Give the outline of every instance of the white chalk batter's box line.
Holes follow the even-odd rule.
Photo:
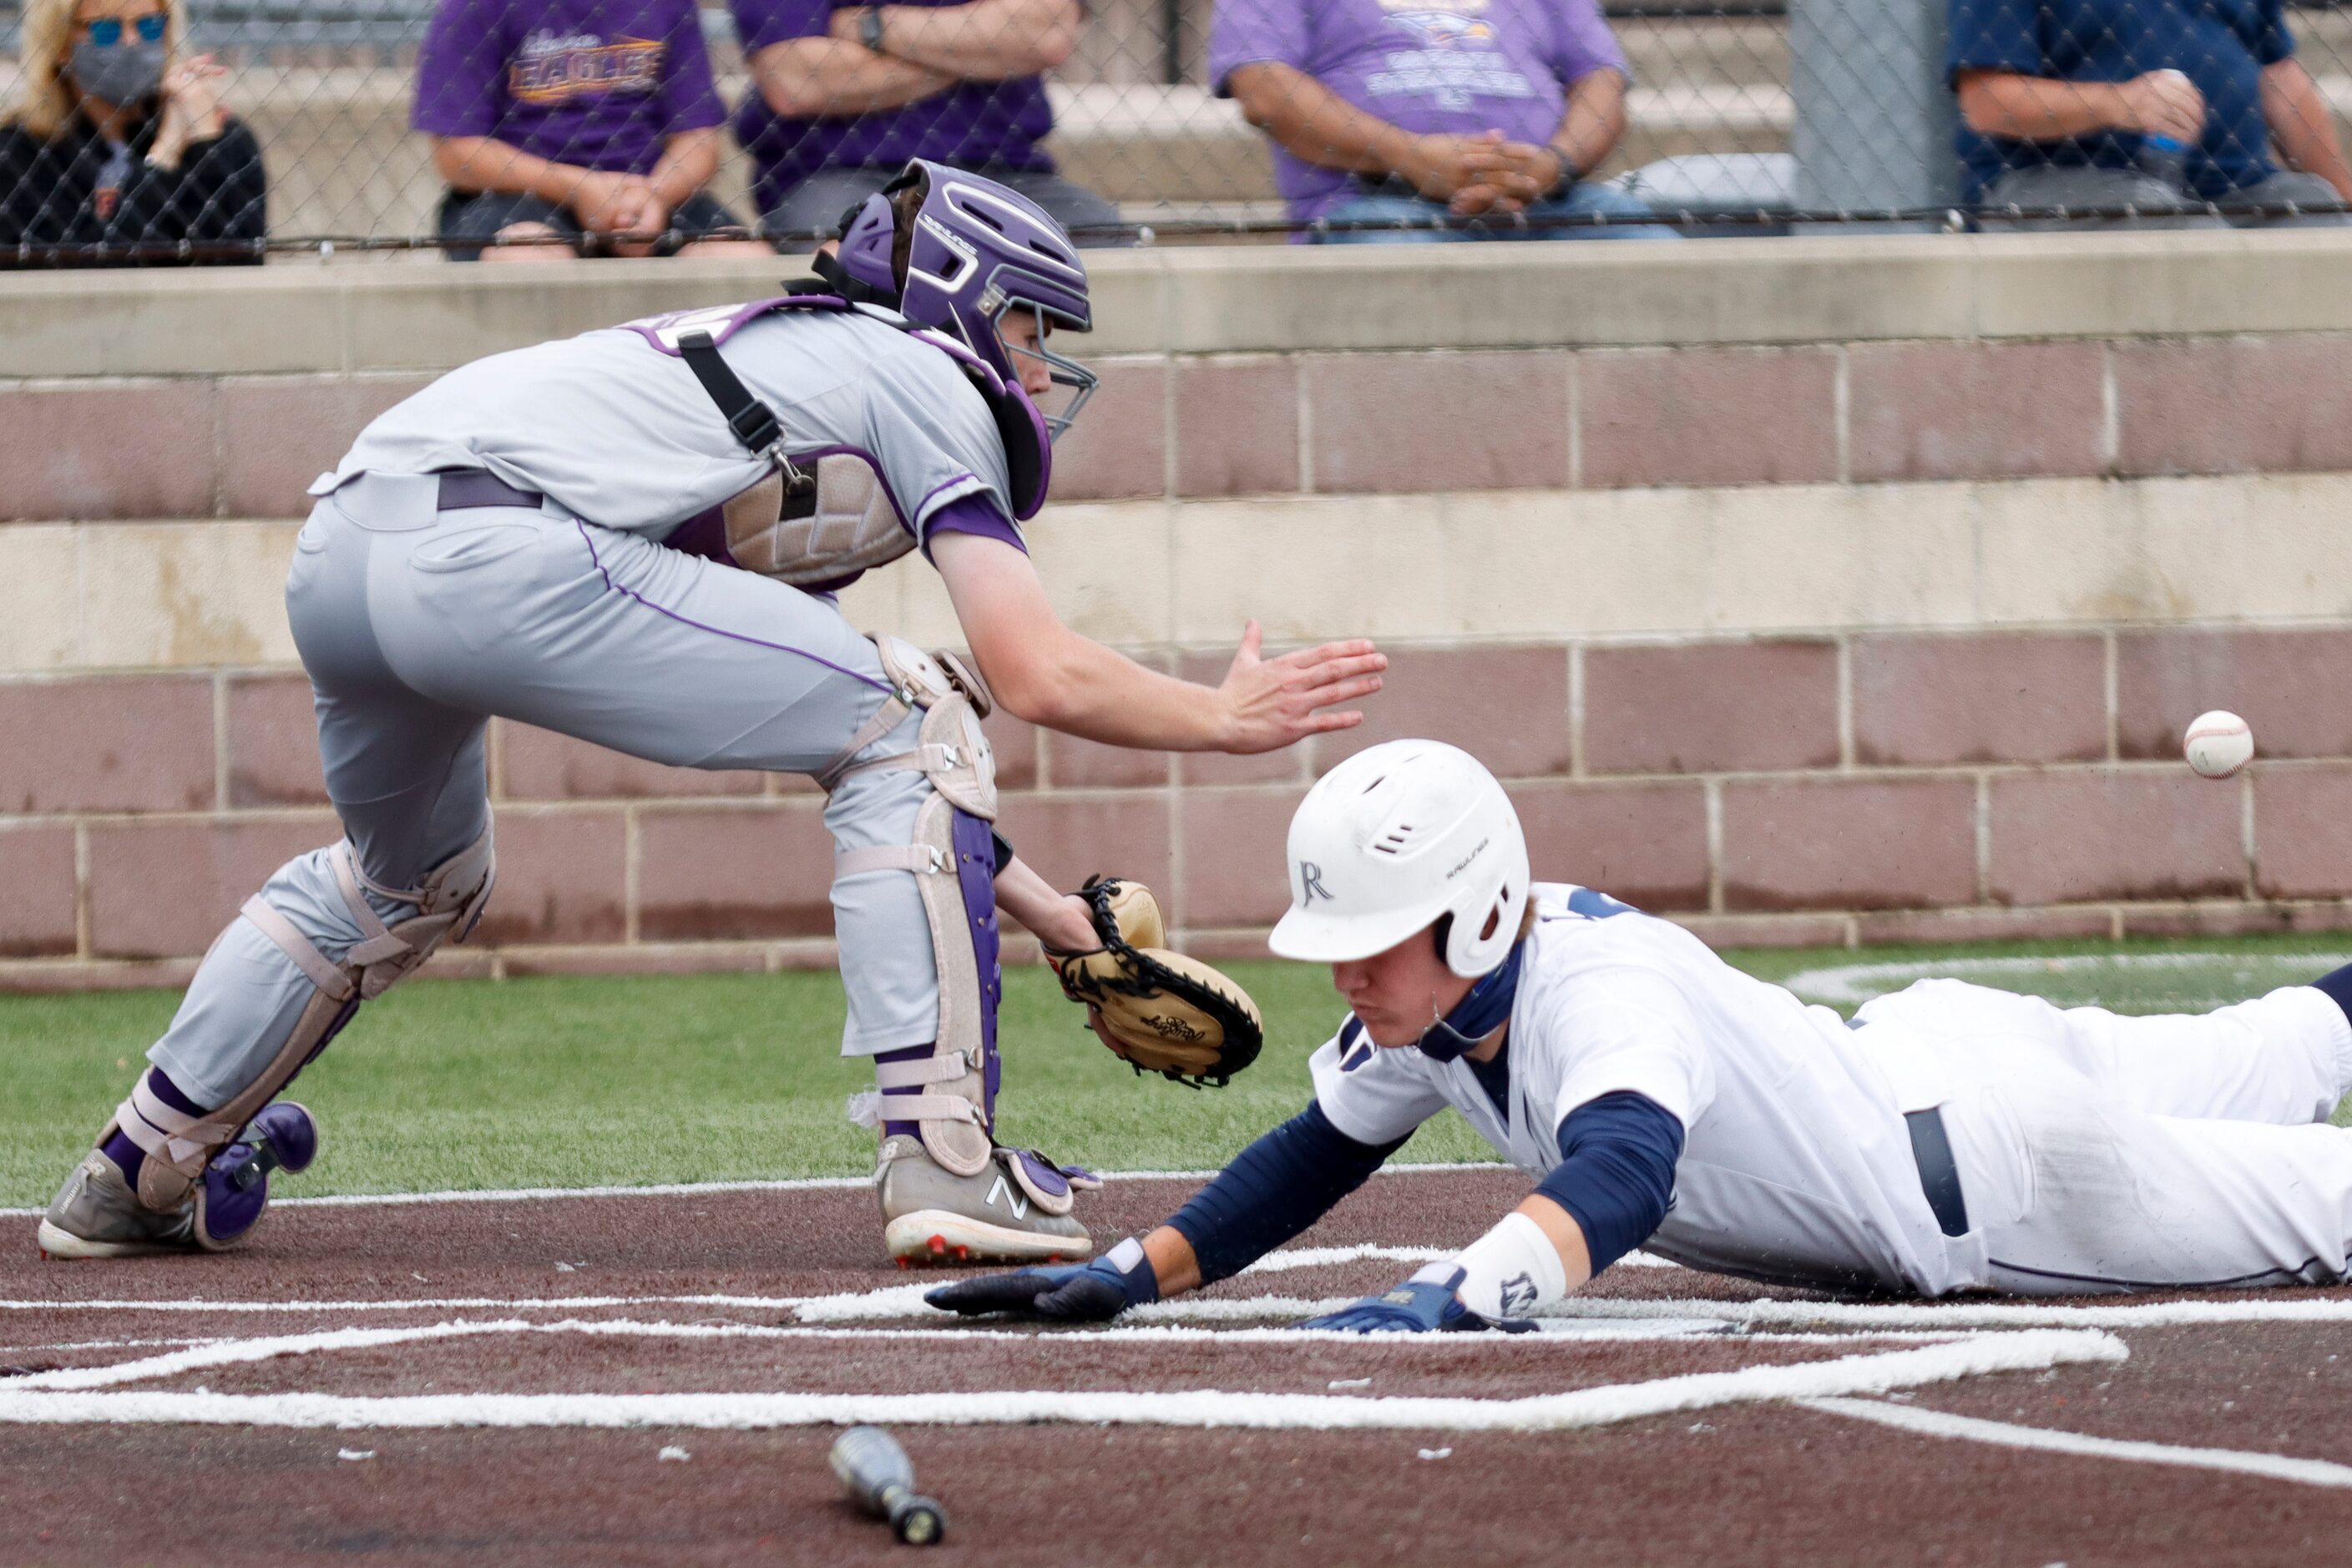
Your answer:
[[[47,1373],[0,1390],[0,1421],[30,1425],[176,1424],[292,1428],[441,1430],[458,1427],[742,1430],[858,1424],[961,1426],[1057,1423],[1293,1430],[1566,1431],[1737,1405],[1778,1402],[1929,1436],[1970,1440],[2021,1449],[2206,1469],[2335,1489],[2352,1489],[2352,1467],[2283,1456],[2112,1439],[1968,1417],[1869,1398],[1986,1373],[2122,1362],[2126,1347],[2103,1331],[2039,1329],[1969,1335],[1942,1344],[1793,1365],[1753,1367],[1512,1399],[1156,1391],[1003,1392],[898,1394],[450,1394],[358,1398],[312,1393],[249,1395],[100,1392],[106,1385],[232,1363],[477,1334],[576,1333],[692,1337],[834,1337],[924,1331],[841,1331],[660,1323],[506,1322],[352,1331],[212,1344],[108,1367]],[[1249,1343],[1287,1336],[1278,1331],[1247,1334]]]
[[[1969,1417],[1871,1398],[1986,1373],[2119,1363],[2129,1353],[2119,1339],[2095,1329],[1970,1332],[1918,1349],[1683,1376],[1513,1399],[1158,1391],[1004,1392],[899,1394],[714,1394],[654,1395],[474,1394],[359,1398],[309,1392],[255,1395],[101,1392],[110,1385],[226,1364],[473,1335],[565,1333],[688,1338],[965,1338],[954,1330],[835,1330],[738,1325],[571,1321],[552,1324],[510,1320],[216,1342],[110,1366],[39,1373],[0,1390],[0,1422],[28,1425],[173,1424],[305,1428],[437,1430],[461,1427],[740,1430],[854,1424],[977,1426],[1047,1422],[1297,1430],[1567,1431],[1736,1405],[1778,1402],[1929,1436],[1976,1441],[2010,1448],[2205,1469],[2336,1489],[2352,1488],[2352,1467],[2292,1457],[2106,1438]],[[1360,1348],[1522,1343],[1530,1336],[1302,1336],[1291,1331],[1109,1330],[1096,1337],[1194,1338],[1251,1344],[1338,1339]]]
[[[1047,1421],[1300,1429],[1566,1430],[1723,1405],[1776,1402],[1923,1435],[2038,1451],[2208,1469],[2332,1488],[2352,1487],[2352,1468],[2298,1458],[2103,1438],[1886,1405],[1868,1397],[1988,1373],[2124,1360],[2128,1351],[2107,1329],[2227,1322],[2352,1321],[2352,1300],[2207,1300],[2115,1307],[1570,1300],[1533,1335],[1358,1336],[1283,1328],[1212,1329],[1173,1321],[1292,1319],[1341,1306],[1348,1298],[1188,1299],[1140,1310],[1162,1320],[1083,1330],[822,1325],[942,1315],[922,1304],[919,1284],[824,1297],[551,1298],[509,1304],[526,1310],[677,1303],[791,1309],[802,1325],[507,1320],[203,1341],[124,1363],[38,1373],[0,1386],[0,1421],[21,1424],[188,1424],[316,1427],[757,1427],[876,1422],[955,1425]],[[991,1338],[1073,1337],[1140,1346],[1182,1342],[1199,1348],[1336,1343],[1362,1352],[1491,1352],[1587,1342],[1722,1340],[1714,1336],[1827,1344],[1908,1343],[1917,1348],[1687,1376],[1512,1400],[1165,1391],[879,1394],[729,1394],[655,1395],[470,1394],[364,1399],[317,1393],[250,1395],[113,1391],[119,1384],[291,1355],[472,1336],[534,1333],[701,1340],[887,1339],[977,1345]],[[1263,1259],[1257,1272],[1273,1273],[1375,1258],[1418,1261],[1436,1249],[1367,1246],[1291,1249]],[[165,1307],[184,1312],[419,1308],[414,1301],[369,1303],[179,1302]],[[1771,1332],[1768,1323],[1831,1332]],[[131,1310],[159,1303],[106,1302]]]
[[[1036,1422],[1314,1429],[1560,1430],[1731,1403],[1871,1394],[2000,1371],[2045,1371],[2063,1364],[2119,1363],[2129,1353],[2120,1340],[2100,1331],[2043,1330],[1969,1334],[1931,1344],[1791,1365],[1759,1366],[1514,1399],[1163,1391],[1023,1391],[887,1395],[773,1393],[656,1394],[448,1394],[356,1398],[323,1394],[104,1393],[119,1384],[288,1357],[472,1337],[541,1334],[616,1335],[711,1340],[872,1337],[878,1331],[739,1325],[504,1321],[328,1331],[215,1342],[108,1365],[41,1373],[0,1384],[0,1421],[23,1424],[184,1423],[278,1426],[687,1426],[737,1429],[865,1421],[956,1425]],[[1359,1349],[1417,1348],[1474,1338],[1332,1336]],[[1284,1330],[1228,1334],[1237,1344],[1323,1340]],[[1173,1336],[1169,1331],[1111,1329],[1088,1337]],[[1532,1336],[1494,1336],[1488,1349]],[[1669,1324],[1651,1338],[1688,1331]]]

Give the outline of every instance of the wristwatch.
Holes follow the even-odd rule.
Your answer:
[[[884,53],[884,26],[880,6],[867,6],[862,13],[858,26],[859,39],[862,45],[870,51],[877,54]]]

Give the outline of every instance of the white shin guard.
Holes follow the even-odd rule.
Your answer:
[[[153,1094],[143,1073],[99,1142],[119,1130],[144,1152],[135,1190],[142,1205],[166,1213],[186,1201],[210,1160],[318,1054],[364,1000],[373,999],[422,964],[445,940],[469,934],[486,905],[496,876],[492,832],[488,827],[475,842],[435,869],[414,889],[389,889],[365,877],[348,841],[339,842],[329,853],[344,901],[362,934],[339,963],[327,958],[292,922],[257,895],[247,901],[239,915],[271,939],[317,987],[282,1046],[258,1076],[225,1106],[195,1117],[178,1110]],[[416,914],[388,926],[367,902],[363,889],[417,909]]]
[[[835,858],[835,879],[880,871],[906,870],[916,877],[938,966],[939,1019],[929,1057],[876,1065],[882,1112],[890,1120],[917,1122],[925,1151],[942,1169],[967,1178],[986,1170],[992,1156],[996,1004],[1000,988],[993,888],[994,866],[986,826],[997,815],[993,758],[980,722],[993,702],[984,684],[952,655],[929,655],[893,637],[874,637],[894,692],[816,776],[828,793],[857,773],[902,769],[922,772],[934,791],[918,811],[912,842],[848,850]],[[919,710],[923,714],[914,749],[877,759],[855,760]]]

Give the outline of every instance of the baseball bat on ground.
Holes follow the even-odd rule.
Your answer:
[[[846,1431],[832,1445],[830,1465],[850,1496],[869,1514],[887,1521],[899,1542],[916,1545],[933,1544],[943,1537],[946,1522],[943,1510],[936,1500],[915,1493],[912,1464],[898,1442],[879,1427],[860,1425]]]

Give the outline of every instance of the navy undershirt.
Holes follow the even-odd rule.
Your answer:
[[[1510,1124],[1510,1077],[1508,1038],[1507,1034],[1501,1047],[1491,1060],[1483,1062],[1466,1055],[1462,1058],[1486,1094],[1503,1125],[1507,1129]]]
[[[1643,1243],[1663,1223],[1672,1203],[1675,1170],[1686,1139],[1681,1121],[1643,1094],[1619,1090],[1598,1097],[1571,1111],[1559,1126],[1560,1163],[1547,1173],[1536,1189],[1559,1205],[1579,1223],[1594,1274]]]
[[[1251,1143],[1167,1222],[1192,1245],[1204,1284],[1229,1277],[1308,1227],[1367,1180],[1407,1139],[1377,1145],[1362,1143],[1342,1133],[1314,1101],[1303,1111]]]

